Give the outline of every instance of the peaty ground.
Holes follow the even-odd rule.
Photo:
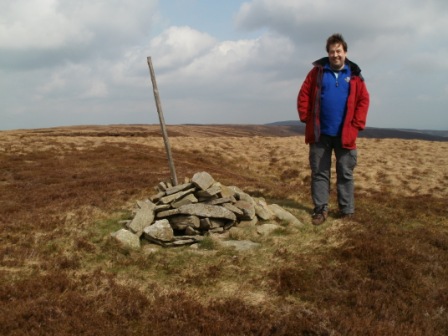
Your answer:
[[[292,136],[286,127],[244,126],[168,126],[170,141],[179,181],[199,171],[206,171],[223,184],[237,186],[255,196],[263,196],[271,203],[278,203],[290,210],[306,225],[302,229],[284,226],[269,236],[259,236],[250,231],[238,233],[233,239],[251,239],[262,244],[258,250],[239,252],[223,248],[216,239],[209,238],[198,248],[161,249],[148,244],[139,251],[124,251],[107,237],[120,227],[119,220],[130,218],[136,201],[155,194],[154,187],[161,181],[168,181],[170,175],[159,126],[91,126],[9,131],[0,132],[0,334],[5,335],[39,335],[58,334],[125,335],[129,334],[170,335],[448,335],[448,225],[446,205],[448,194],[448,143],[390,139],[358,139],[359,154],[356,172],[356,218],[350,221],[341,221],[332,210],[327,222],[319,227],[310,226],[310,211],[308,149],[302,136]],[[333,181],[332,207],[335,211],[336,198]]]

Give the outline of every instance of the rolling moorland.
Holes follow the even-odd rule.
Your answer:
[[[358,139],[359,154],[356,172],[356,216],[351,220],[338,219],[336,215],[336,195],[333,187],[329,219],[320,227],[310,225],[311,202],[309,192],[308,148],[301,134],[293,126],[217,125],[167,126],[178,178],[182,180],[200,171],[207,171],[221,184],[237,186],[253,196],[264,197],[268,203],[278,203],[304,223],[304,227],[291,227],[285,223],[270,235],[262,236],[248,227],[231,239],[249,239],[262,245],[258,249],[238,251],[221,246],[217,237],[208,237],[197,247],[163,248],[149,243],[137,251],[123,249],[109,235],[123,226],[120,221],[131,218],[136,201],[151,197],[159,181],[168,181],[170,175],[159,125],[117,125],[0,131],[0,335],[435,335],[448,335],[448,210],[448,141],[375,137]]]
[[[362,138],[387,139],[393,138],[398,139],[422,140],[433,141],[448,141],[448,130],[428,130],[406,129],[387,128],[367,127],[358,135]],[[288,121],[275,122],[267,125],[276,126],[290,126],[290,131],[295,134],[304,134],[305,130],[304,124],[297,120],[292,120]]]

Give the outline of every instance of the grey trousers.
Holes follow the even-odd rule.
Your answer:
[[[338,208],[344,214],[351,214],[355,212],[354,197],[354,184],[353,171],[357,162],[357,151],[342,148],[341,137],[336,137],[321,135],[319,142],[310,145],[309,159],[311,170],[311,187],[312,199],[315,207],[314,212],[319,212],[323,210],[328,211],[328,206],[330,190],[331,173],[332,153],[334,151],[336,158],[337,190]]]

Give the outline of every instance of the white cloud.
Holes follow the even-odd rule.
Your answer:
[[[448,64],[446,61],[446,56],[448,52],[448,47],[445,47],[436,52],[422,51],[422,52],[410,55],[408,59],[407,58],[405,62],[404,67],[408,69],[412,69],[412,72],[422,74],[428,73],[437,74],[448,71]]]
[[[0,26],[0,48],[19,49],[28,49],[35,48],[42,49],[55,48],[67,45],[69,43],[86,43],[91,40],[93,34],[71,17],[65,13],[58,12],[58,2],[55,0],[41,0],[35,1],[18,0],[14,1],[4,1],[1,6],[2,14],[2,18],[7,18],[1,21]]]
[[[109,72],[106,65],[99,62],[90,66],[77,64],[66,64],[53,70],[50,78],[42,80],[40,85],[36,87],[34,97],[37,101],[50,100],[65,101],[69,102],[75,99],[104,98],[109,94],[108,86],[105,81],[110,77]]]
[[[80,96],[83,98],[103,98],[108,96],[108,90],[107,86],[105,82],[99,79],[93,79],[95,80],[91,81],[90,85],[86,92],[85,92]]]
[[[448,6],[446,1],[432,1],[404,0],[390,1],[386,0],[372,1],[360,1],[344,0],[338,1],[316,0],[304,0],[300,1],[290,0],[253,0],[244,4],[235,18],[235,22],[240,29],[251,30],[266,28],[288,37],[301,49],[301,54],[307,58],[318,51],[324,52],[325,40],[330,34],[338,32],[344,35],[349,45],[349,54],[363,59],[381,62],[392,61],[400,54],[400,61],[419,52],[426,52],[432,49],[433,42],[446,40],[445,33],[448,29]]]
[[[143,47],[133,47],[124,53],[121,57],[110,64],[109,69],[111,78],[111,82],[115,85],[126,87],[130,89],[141,87],[146,84],[146,81],[149,77],[149,69],[147,65],[147,57],[150,56],[147,48]]]
[[[240,38],[219,39],[210,31],[204,31],[159,15],[156,0],[112,0],[108,1],[92,0],[64,1],[60,0],[0,1],[0,88],[2,104],[2,127],[13,127],[26,120],[30,127],[43,127],[61,124],[148,122],[148,114],[155,117],[152,91],[146,57],[152,56],[166,119],[170,123],[258,123],[297,119],[295,100],[299,88],[313,60],[325,55],[325,39],[334,32],[341,32],[349,43],[349,57],[362,67],[372,99],[368,126],[439,128],[448,123],[445,73],[447,69],[445,58],[447,47],[445,33],[448,29],[448,2],[407,0],[366,2],[343,0],[336,2],[317,0],[253,0],[244,2],[234,19],[242,34]],[[161,21],[174,23],[154,36],[154,29]],[[420,115],[423,108],[426,114],[419,125],[408,115]],[[35,117],[24,118],[27,111]],[[176,19],[183,16],[176,12]]]
[[[208,36],[194,30],[175,27],[162,33],[151,42],[151,46],[157,45],[157,50],[167,52],[163,58],[167,58],[161,68],[157,58],[153,59],[159,88],[164,106],[175,115],[177,122],[210,122],[230,122],[261,123],[275,120],[272,110],[278,108],[278,100],[286,102],[285,97],[293,97],[297,88],[295,84],[297,78],[285,79],[291,71],[283,66],[294,57],[295,47],[290,40],[277,34],[265,34],[259,38],[223,41],[211,40]],[[287,109],[292,112],[290,119],[295,117],[293,104]],[[184,41],[190,41],[190,47],[183,47]],[[172,37],[180,32],[184,39]],[[188,50],[179,57],[178,50]],[[167,121],[172,120],[167,113]],[[187,35],[195,37],[190,39]]]
[[[219,82],[225,82],[235,77],[243,77],[252,72],[257,73],[261,71],[266,74],[270,71],[278,70],[280,62],[288,61],[293,54],[295,48],[289,39],[275,34],[267,34],[253,40],[218,41],[189,27],[172,27],[153,39],[150,44],[150,49],[156,51],[157,57],[153,57],[153,63],[162,69],[165,77],[171,76],[172,81],[179,80],[214,83],[219,86]]]
[[[163,67],[167,67],[178,66],[190,62],[196,57],[200,56],[212,47],[216,42],[216,40],[208,34],[197,31],[189,27],[180,27],[174,26],[169,28],[151,40],[149,48],[153,62],[157,62],[158,66]]]
[[[425,33],[437,31],[440,26],[446,26],[446,2],[441,0],[437,1],[424,2],[417,0],[401,0],[393,1],[381,0],[373,2],[345,0],[338,1],[316,0],[304,0],[300,1],[292,0],[253,0],[243,4],[235,19],[238,26],[248,29],[256,29],[262,26],[268,26],[291,35],[300,36],[303,40],[307,40],[307,36],[315,36],[313,28],[335,26],[345,30],[344,28],[356,29],[363,34],[383,32],[420,32]],[[298,30],[289,29],[292,27],[303,28]]]
[[[1,13],[0,28],[0,50],[15,51],[16,58],[20,51],[27,52],[31,50],[40,52],[47,51],[49,56],[63,57],[67,59],[77,59],[100,55],[107,58],[109,54],[115,56],[117,52],[136,43],[145,37],[149,36],[151,25],[156,14],[155,8],[156,0],[148,0],[144,1],[136,0],[111,0],[107,1],[95,0],[80,0],[74,1],[52,0],[17,0],[13,1],[3,1],[0,6]]]

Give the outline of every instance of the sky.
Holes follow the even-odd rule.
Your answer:
[[[313,62],[326,55],[325,40],[334,33],[342,33],[348,44],[348,58],[360,66],[371,98],[367,126],[373,127],[448,130],[448,0],[249,0],[208,0],[0,0],[0,130],[29,129],[76,125],[159,124],[147,59],[149,55],[154,68],[165,121],[168,124],[259,124],[298,119],[296,107],[297,93]]]

